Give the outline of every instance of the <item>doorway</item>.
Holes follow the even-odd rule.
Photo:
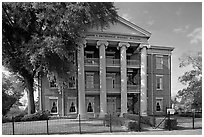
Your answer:
[[[107,113],[110,114],[115,114],[116,112],[116,97],[107,97]]]

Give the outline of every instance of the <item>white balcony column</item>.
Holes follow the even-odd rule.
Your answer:
[[[85,97],[85,79],[84,64],[84,46],[86,45],[86,41],[83,42],[78,44],[79,48],[78,49],[78,55],[77,53],[78,61],[78,114],[79,114],[81,119],[85,119],[87,118],[86,113]]]
[[[119,43],[119,45],[118,45],[120,48],[120,55],[121,71],[121,118],[125,112],[126,114],[127,112],[127,68],[126,53],[126,49],[131,45],[128,43]]]
[[[99,117],[104,117],[105,115],[106,113],[107,115],[107,100],[106,85],[106,55],[105,50],[108,45],[108,42],[106,41],[98,41],[97,43],[97,47],[99,47],[99,53],[100,67],[99,65],[100,69],[100,113]]]
[[[150,46],[151,45],[147,44],[142,43],[142,45],[141,43],[139,47],[141,50],[141,84],[140,99],[140,112],[141,116],[147,116],[147,48],[150,48]]]

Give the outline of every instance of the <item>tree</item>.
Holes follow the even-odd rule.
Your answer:
[[[186,102],[185,104],[187,108],[189,107],[194,108],[198,110],[201,110],[202,108],[202,56],[201,52],[199,52],[195,55],[187,55],[179,60],[181,61],[180,66],[181,67],[185,67],[191,65],[192,69],[192,70],[185,72],[183,76],[179,77],[179,81],[183,84],[187,86],[187,87],[183,89],[178,92],[178,96],[182,98],[182,101]]]
[[[18,104],[20,103],[18,102],[20,98],[21,96],[22,98],[22,93],[23,93],[22,89],[23,84],[18,79],[16,76],[6,76],[3,72],[2,83],[2,115],[6,115],[7,113],[13,105],[17,103]]]
[[[47,74],[52,79],[54,75],[56,77],[58,86],[61,86],[69,80],[70,71],[75,71],[72,60],[69,55],[69,53],[77,49],[77,44],[81,42],[85,35],[86,30],[93,27],[101,29],[108,27],[110,23],[114,23],[118,16],[113,3],[79,3],[81,2],[67,3],[58,2],[52,3],[30,3],[2,3],[2,52],[3,66],[22,77],[28,92],[28,114],[35,113],[35,105],[33,91],[34,93],[34,80],[40,73]]]

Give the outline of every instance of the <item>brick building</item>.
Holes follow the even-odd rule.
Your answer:
[[[79,114],[83,117],[102,117],[108,113],[120,115],[127,113],[139,114],[139,104],[141,105],[140,110],[141,115],[160,115],[165,114],[166,107],[170,107],[171,95],[171,53],[174,48],[170,47],[149,45],[148,43],[151,33],[128,21],[120,17],[119,17],[117,23],[104,30],[91,29],[87,33],[83,43],[79,44],[79,49],[77,54],[78,66],[77,80],[74,76],[69,84],[69,88],[65,89],[61,92],[58,92],[58,89],[53,82],[49,82],[47,78],[43,77],[41,81],[41,88],[39,91],[39,105],[41,110],[50,110],[53,115],[66,116],[75,116]]]

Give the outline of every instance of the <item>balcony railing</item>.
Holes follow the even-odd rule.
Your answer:
[[[95,66],[99,65],[99,58],[85,58],[84,62],[86,66],[87,65]]]
[[[118,67],[122,66],[120,64],[120,59],[106,59],[106,64],[108,67],[115,66],[113,67]],[[85,61],[85,65],[94,66],[98,66],[99,64],[99,58],[85,58],[84,63]],[[140,65],[140,61],[138,60],[127,60],[127,66],[130,67],[137,67],[135,66],[139,67]]]
[[[135,91],[140,90],[140,85],[129,85],[127,86],[128,90],[134,91],[135,89]]]
[[[119,84],[116,84],[112,85],[107,85],[107,92],[111,91],[116,92],[116,91],[119,92],[121,91],[121,85]],[[100,91],[100,84],[87,85],[85,84],[86,91]],[[127,88],[127,92],[139,92],[140,90],[140,85],[129,85],[128,83]]]
[[[100,85],[99,84],[95,84],[89,85],[85,84],[86,91],[87,90],[94,91],[98,91],[100,89]]]
[[[106,59],[106,65],[109,66],[120,66],[120,59]]]
[[[138,60],[127,60],[127,66],[132,66],[132,67],[136,66],[140,66],[140,61]]]

